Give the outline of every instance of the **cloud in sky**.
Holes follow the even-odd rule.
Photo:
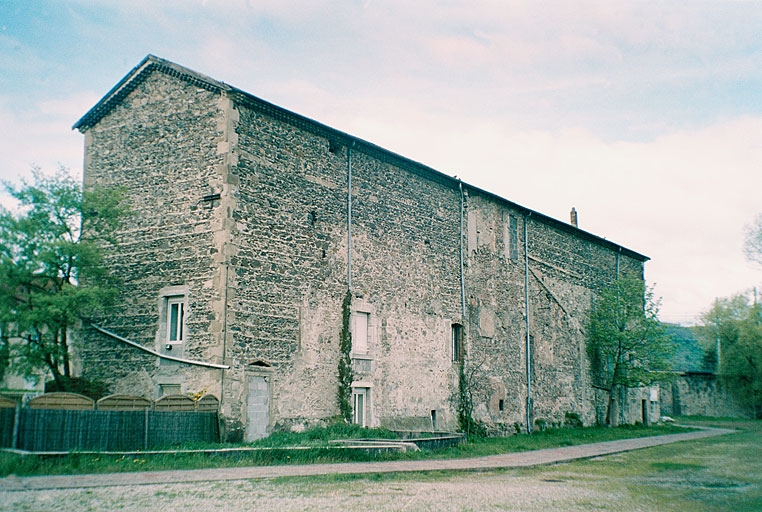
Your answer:
[[[646,275],[664,298],[663,317],[669,320],[687,320],[708,307],[715,296],[725,296],[760,283],[762,272],[744,261],[741,252],[743,226],[762,210],[759,192],[762,181],[762,4],[742,2],[647,2],[361,1],[146,1],[104,3],[90,0],[9,2],[0,4],[0,121],[8,133],[0,139],[0,179],[14,179],[34,162],[51,171],[59,163],[80,170],[83,138],[69,127],[149,52],[167,58],[312,118],[358,136],[556,218],[567,220],[570,207],[576,206],[584,229],[651,256]]]

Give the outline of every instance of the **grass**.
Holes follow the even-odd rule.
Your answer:
[[[586,511],[590,510],[715,512],[723,510],[738,512],[762,510],[762,421],[688,418],[680,422],[734,428],[736,432],[732,434],[547,466],[472,472],[441,471],[356,475],[331,475],[238,481],[203,482],[30,492],[6,493],[3,505],[10,510],[134,510],[199,510],[204,509],[249,510],[254,502],[260,510],[296,511],[340,509],[347,512],[363,510],[520,510],[545,512],[549,510]],[[459,449],[458,457],[470,452],[475,455],[501,449],[540,448],[553,443],[577,443],[678,431],[673,429],[616,428],[549,431],[505,439],[478,439]],[[330,432],[308,434],[319,437],[330,436]],[[445,456],[438,452],[427,456]]]
[[[684,428],[672,426],[625,426],[614,428],[597,427],[562,429],[550,429],[530,435],[524,434],[501,438],[473,438],[460,445],[440,450],[385,454],[370,454],[363,451],[341,449],[330,445],[329,441],[337,439],[381,438],[392,439],[394,434],[384,429],[363,429],[356,426],[339,424],[330,427],[312,429],[302,433],[276,433],[256,443],[236,446],[259,447],[263,450],[231,452],[215,454],[201,453],[173,453],[122,455],[71,453],[64,457],[47,457],[40,455],[20,455],[0,451],[0,477],[12,474],[19,476],[65,474],[78,474],[167,470],[283,464],[300,464],[392,460],[407,460],[475,457],[538,449],[682,432]],[[234,447],[230,445],[195,445],[182,448],[211,450]],[[310,448],[294,450],[295,446]]]
[[[493,509],[558,510],[680,511],[713,512],[728,510],[739,512],[762,510],[762,420],[695,418],[681,418],[682,424],[736,429],[736,433],[683,443],[671,444],[586,460],[581,460],[547,466],[498,470],[475,474],[450,471],[419,473],[391,473],[372,475],[328,475],[309,477],[288,477],[275,480],[281,487],[280,495],[301,491],[306,498],[330,495],[344,502],[350,489],[361,487],[369,490],[398,489],[409,496],[428,487],[436,487],[441,495],[440,505],[453,505],[457,498],[446,494],[467,480],[475,492],[482,488],[495,496],[507,486],[539,486],[548,495],[536,496],[524,503],[500,503],[498,498],[473,496],[463,510]],[[640,428],[604,429],[615,432],[601,433],[596,428],[578,430],[579,437],[562,430],[528,436],[517,436],[506,439],[482,439],[472,443],[472,448],[465,448],[471,453],[488,454],[492,449],[525,447],[540,448],[563,440],[593,442],[619,437],[622,433],[636,433]],[[363,500],[363,504],[374,510],[374,501]],[[348,510],[361,509],[348,506]]]
[[[678,433],[690,430],[682,427],[669,425],[657,425],[646,427],[642,425],[626,425],[615,428],[603,427],[570,428],[550,429],[533,433],[532,435],[523,434],[507,437],[476,438],[463,445],[431,454],[427,458],[444,457],[448,458],[457,457],[473,457],[557,447],[578,445],[633,438]]]
[[[681,423],[737,429],[737,433],[694,441],[689,444],[677,443],[591,460],[580,461],[550,467],[522,470],[523,474],[558,480],[573,486],[584,486],[594,490],[600,495],[619,495],[620,510],[701,511],[732,510],[736,512],[762,510],[762,422],[750,420],[702,418],[682,418]]]
[[[326,446],[328,441],[344,439],[398,439],[395,433],[383,428],[363,428],[355,424],[336,423],[328,427],[322,428],[313,428],[300,433],[290,432],[276,432],[267,437],[252,443],[251,446],[266,447],[318,446]]]

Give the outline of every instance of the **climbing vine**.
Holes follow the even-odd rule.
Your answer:
[[[459,370],[457,410],[458,424],[459,431],[464,433],[468,436],[473,434],[479,435],[483,429],[481,425],[473,418],[473,391],[470,378],[467,374],[465,367],[465,363],[462,361],[458,363]]]
[[[342,327],[340,335],[338,374],[338,384],[337,397],[340,415],[346,423],[350,423],[352,419],[352,405],[351,401],[352,395],[351,385],[353,380],[353,376],[351,360],[352,339],[350,326],[351,310],[351,292],[348,290],[342,304]]]
[[[471,363],[467,363],[467,359],[464,356],[458,363],[458,389],[456,410],[458,422],[458,427],[459,431],[464,433],[468,436],[476,436],[480,437],[486,435],[486,429],[484,424],[473,417],[474,409],[474,391],[476,386],[475,381],[477,377],[477,373],[483,364],[483,360],[477,364]]]

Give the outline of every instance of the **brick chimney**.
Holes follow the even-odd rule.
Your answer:
[[[570,222],[572,226],[578,227],[578,215],[575,207],[572,207],[570,214]]]

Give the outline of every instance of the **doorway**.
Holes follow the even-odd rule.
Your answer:
[[[368,402],[369,388],[357,388],[357,387],[353,389],[353,423],[364,427],[368,427]]]
[[[246,428],[246,441],[253,441],[267,436],[269,427],[270,415],[270,377],[263,375],[249,374],[247,377],[247,391],[246,414],[247,423]]]

